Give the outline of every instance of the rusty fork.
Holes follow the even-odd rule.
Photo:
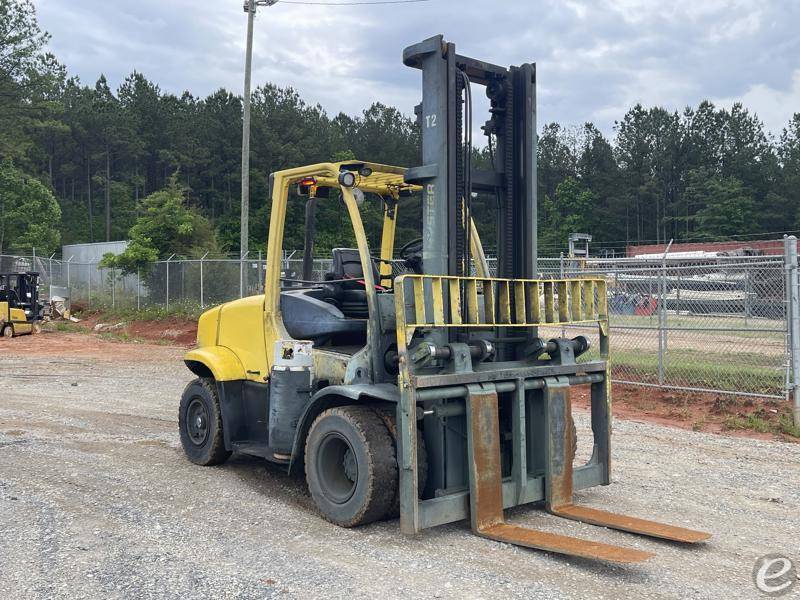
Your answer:
[[[467,415],[470,491],[470,518],[473,531],[484,537],[521,546],[567,555],[619,563],[637,563],[655,556],[648,552],[525,528],[506,523],[504,518],[500,456],[500,441],[497,392],[492,384],[468,385]],[[545,480],[546,508],[552,514],[588,523],[659,538],[691,543],[708,539],[709,534],[574,505],[572,501],[573,477],[571,449],[572,445],[572,428],[567,426],[567,418],[571,413],[568,382],[552,378],[547,381],[544,392],[547,427],[547,467]]]
[[[545,409],[547,424],[546,429],[548,433],[545,490],[547,511],[555,515],[591,524],[651,537],[686,543],[697,543],[712,537],[707,533],[577,505],[573,503],[573,457],[571,452],[573,431],[571,427],[564,426],[571,414],[571,404],[569,383],[561,378],[546,378],[544,392]]]

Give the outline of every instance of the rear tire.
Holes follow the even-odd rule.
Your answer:
[[[10,324],[6,324],[2,330],[2,336],[7,339],[13,338],[14,337],[14,333],[13,326]]]
[[[306,440],[305,455],[306,478],[312,498],[325,519],[342,527],[354,527],[382,519],[392,507],[397,493],[398,471],[396,455],[392,438],[383,420],[369,406],[345,406],[327,410],[320,414],[312,425]]]
[[[198,378],[189,383],[183,393],[179,408],[179,427],[181,443],[188,459],[195,464],[206,466],[221,464],[227,460],[232,453],[224,448],[223,426],[219,400],[214,379]]]

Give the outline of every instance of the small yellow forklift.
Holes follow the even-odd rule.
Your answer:
[[[41,315],[42,306],[39,304],[38,285],[39,274],[34,272],[25,272],[23,273],[14,273],[0,274],[0,337],[7,338],[30,334],[36,331]]]
[[[188,459],[200,465],[221,464],[234,452],[258,456],[305,476],[314,502],[325,519],[347,528],[399,515],[401,531],[408,533],[468,518],[475,533],[492,539],[562,554],[623,563],[647,560],[651,553],[516,526],[505,522],[505,508],[539,502],[552,515],[676,542],[693,543],[707,539],[709,534],[576,505],[572,491],[610,483],[610,441],[609,322],[604,278],[542,279],[537,274],[535,65],[504,68],[457,54],[454,45],[437,36],[405,49],[404,64],[422,70],[423,96],[417,113],[422,136],[422,166],[407,169],[361,161],[325,163],[274,172],[270,178],[271,209],[264,294],[222,304],[199,317],[197,346],[185,355],[185,363],[198,377],[187,386],[178,406],[180,438]],[[331,202],[346,211],[357,247],[332,249],[332,270],[317,278],[311,269],[316,205]],[[291,189],[305,201],[306,246],[301,277],[286,279],[282,263]],[[495,158],[489,171],[472,167],[472,85],[484,86],[492,109],[484,127]],[[577,461],[570,392],[577,385],[590,387],[592,451],[587,461]],[[395,252],[395,225],[410,196],[421,197],[420,236]],[[382,204],[383,222],[378,253],[371,250],[361,214],[365,195]],[[474,193],[496,199],[497,219],[476,223],[470,208]],[[499,257],[496,273],[489,272],[480,237],[495,228]],[[564,327],[581,333],[571,338],[558,335]]]

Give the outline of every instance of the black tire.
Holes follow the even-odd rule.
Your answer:
[[[421,498],[427,482],[428,474],[428,463],[426,446],[422,432],[417,426],[417,458],[418,492]],[[397,457],[397,440],[396,417],[395,410],[378,408],[376,411],[386,425],[390,432]],[[399,479],[398,486],[392,506],[384,518],[389,519],[399,518],[400,514],[400,498]]]
[[[226,461],[232,453],[224,447],[223,426],[219,400],[214,379],[198,378],[189,383],[185,389],[181,398],[179,410],[179,424],[180,438],[185,454],[192,463],[205,466],[217,465]]]
[[[2,332],[0,332],[4,338],[9,339],[15,336],[14,335],[13,325],[9,324],[8,324],[3,327]]]
[[[398,477],[397,461],[391,436],[383,420],[369,406],[343,406],[322,412],[313,423],[306,439],[305,454],[306,480],[313,499],[324,518],[331,522],[344,527],[354,527],[382,519],[391,508],[397,493]]]

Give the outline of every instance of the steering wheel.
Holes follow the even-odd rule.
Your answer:
[[[399,253],[400,258],[404,260],[412,260],[417,259],[421,256],[423,248],[423,238],[418,238],[408,242],[400,248]]]
[[[407,243],[400,248],[399,253],[400,258],[404,261],[405,265],[413,272],[419,274],[423,273],[423,238],[417,238]]]

